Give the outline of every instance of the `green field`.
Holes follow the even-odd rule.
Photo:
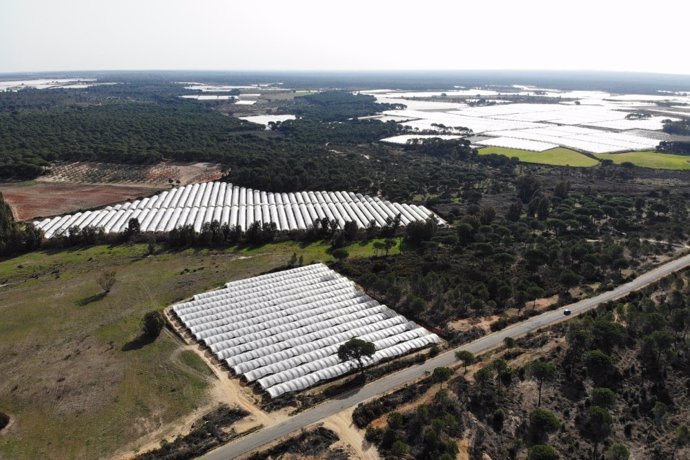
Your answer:
[[[616,164],[620,164],[628,162],[640,167],[659,169],[686,170],[690,170],[690,156],[660,153],[653,151],[637,151],[631,152],[605,154],[596,154],[595,156],[602,160],[611,160]]]
[[[480,155],[496,154],[505,156],[510,158],[515,157],[523,162],[559,166],[586,167],[596,166],[599,162],[592,158],[570,149],[559,147],[541,152],[537,152],[517,149],[498,147],[485,147],[478,150]]]
[[[186,353],[179,353],[180,345],[170,334],[164,333],[153,343],[129,350],[124,346],[138,337],[142,315],[147,311],[161,308],[199,292],[220,286],[225,282],[258,274],[286,264],[293,253],[304,256],[304,262],[332,260],[326,244],[312,244],[305,247],[293,242],[283,242],[252,249],[200,250],[191,249],[146,256],[147,245],[98,246],[54,251],[40,251],[0,262],[0,411],[8,413],[14,421],[0,436],[0,458],[100,458],[109,456],[118,449],[148,433],[187,414],[207,401],[207,373],[202,362]],[[96,282],[97,275],[104,269],[115,270],[117,281],[110,293],[103,298]],[[348,246],[349,257],[367,257],[373,255],[373,242]]]

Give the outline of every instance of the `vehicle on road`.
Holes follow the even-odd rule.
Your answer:
[[[567,316],[571,315],[571,313],[572,313],[570,309],[565,309],[563,312],[564,315]]]

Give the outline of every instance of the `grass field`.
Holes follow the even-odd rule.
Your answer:
[[[559,166],[586,167],[596,166],[599,162],[592,158],[570,149],[560,147],[541,152],[537,152],[517,149],[498,147],[485,147],[478,150],[480,155],[496,154],[505,156],[510,158],[515,157],[523,162]]]
[[[138,335],[143,314],[189,297],[195,293],[217,287],[228,281],[248,277],[286,264],[293,252],[304,256],[304,262],[332,260],[324,243],[303,247],[292,241],[250,249],[194,250],[161,253],[146,257],[146,245],[99,246],[58,251],[40,251],[0,262],[0,411],[8,413],[14,422],[0,435],[0,458],[105,458],[124,445],[189,413],[207,401],[207,384],[203,363],[184,353],[179,353],[180,345],[171,335],[164,333],[155,342],[141,347],[130,346]],[[115,269],[117,281],[110,293],[103,298],[96,282],[97,275],[104,269]],[[351,257],[373,256],[373,243],[347,247]]]
[[[659,153],[654,151],[638,151],[634,152],[629,152],[610,154],[596,154],[596,157],[603,160],[607,159],[611,160],[616,164],[620,164],[628,162],[640,167],[659,169],[686,170],[690,170],[690,156]]]

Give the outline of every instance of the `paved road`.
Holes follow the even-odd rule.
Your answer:
[[[501,345],[506,337],[518,337],[571,318],[594,308],[603,303],[621,298],[631,292],[642,288],[672,273],[690,266],[690,254],[655,268],[634,280],[609,291],[564,307],[572,311],[572,316],[565,316],[562,309],[553,310],[533,317],[481,338],[428,360],[423,364],[405,369],[377,380],[360,388],[300,413],[278,424],[265,428],[211,451],[201,458],[207,460],[229,460],[252,451],[279,438],[318,422],[345,409],[419,379],[436,367],[453,365],[456,361],[455,354],[456,350],[468,350],[476,355]]]

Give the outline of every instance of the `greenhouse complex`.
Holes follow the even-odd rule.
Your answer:
[[[425,220],[435,214],[423,206],[393,203],[378,198],[347,192],[319,192],[271,193],[233,185],[225,182],[209,182],[180,187],[143,199],[95,210],[49,218],[34,222],[37,228],[43,230],[46,238],[67,234],[70,228],[98,227],[109,233],[120,233],[126,231],[130,219],[138,219],[142,232],[168,232],[179,227],[191,225],[198,233],[204,224],[215,221],[232,226],[238,226],[245,230],[253,223],[274,223],[278,231],[304,230],[316,220],[325,218],[338,221],[341,227],[347,222],[356,222],[360,228],[373,224],[380,227],[386,225],[388,219],[392,219],[399,215],[401,224],[406,225],[414,221]]]
[[[218,359],[249,382],[254,382],[272,398],[289,392],[298,391],[343,375],[354,369],[352,363],[342,363],[337,356],[338,347],[354,336],[372,342],[376,345],[376,353],[363,361],[368,365],[402,355],[441,341],[439,337],[371,298],[359,289],[353,282],[320,263],[228,283],[224,288],[195,295],[192,300],[174,305],[171,310],[197,340],[209,348]]]

